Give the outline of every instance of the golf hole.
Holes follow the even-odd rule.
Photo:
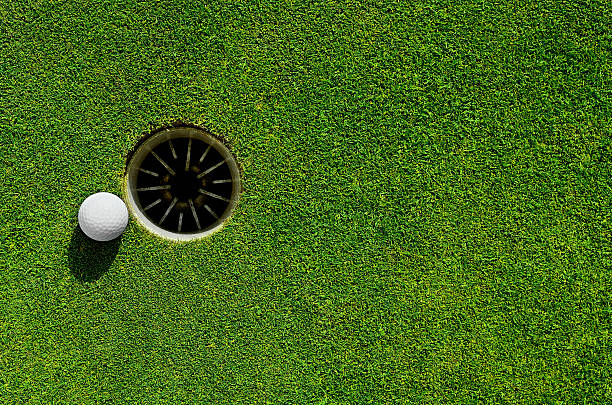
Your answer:
[[[162,128],[144,140],[132,154],[128,161],[126,175],[126,191],[129,209],[139,222],[154,234],[168,239],[184,241],[205,237],[220,229],[231,214],[236,205],[241,190],[240,173],[237,163],[230,150],[217,138],[200,127],[179,127]]]

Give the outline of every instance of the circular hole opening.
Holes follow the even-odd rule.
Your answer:
[[[227,147],[218,139],[203,129],[190,127],[175,127],[158,131],[141,143],[128,162],[126,180],[128,203],[130,210],[140,223],[155,234],[172,240],[191,240],[207,236],[221,228],[224,222],[228,219],[236,205],[241,188],[239,169],[235,159]]]

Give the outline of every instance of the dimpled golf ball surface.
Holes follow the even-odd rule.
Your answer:
[[[128,211],[124,202],[117,196],[113,194],[104,192],[100,192],[87,197],[83,202],[80,207],[78,215],[79,225],[85,234],[92,239],[98,241],[109,241],[118,237],[124,232],[128,222]]]

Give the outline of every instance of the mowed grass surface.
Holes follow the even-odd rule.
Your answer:
[[[0,8],[0,367],[0,403],[370,403],[451,402],[603,403],[612,401],[611,367],[612,183],[612,6],[606,1],[475,2],[463,1],[411,2],[202,2],[170,1],[3,2]],[[94,251],[76,233],[78,205],[92,192],[107,191],[120,194],[125,157],[145,131],[177,120],[203,125],[228,139],[244,170],[245,191],[234,217],[220,233],[198,243],[174,244],[153,237],[132,221],[120,242]]]

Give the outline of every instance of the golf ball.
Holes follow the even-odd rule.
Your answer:
[[[113,194],[105,192],[101,192],[92,195],[86,198],[81,205],[78,214],[79,226],[86,235],[92,239],[98,241],[109,241],[118,237],[124,232],[128,222],[128,211],[126,206],[122,199]]]

